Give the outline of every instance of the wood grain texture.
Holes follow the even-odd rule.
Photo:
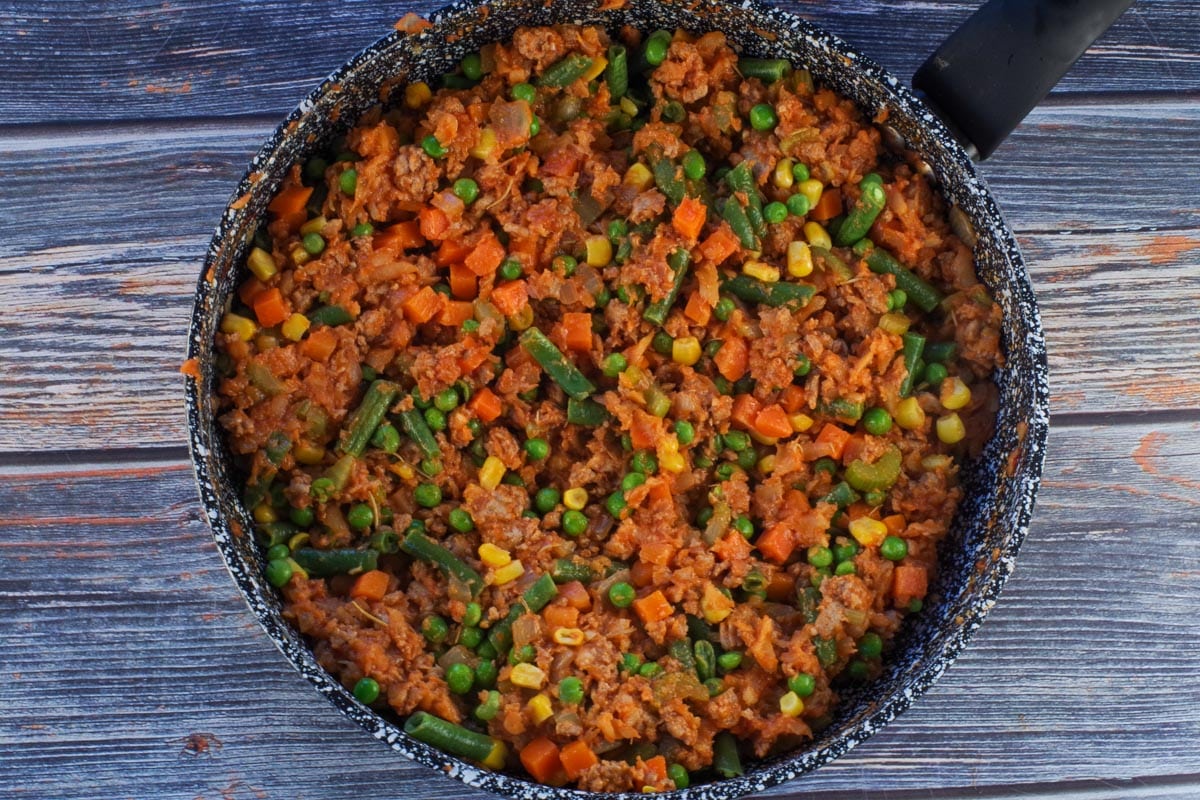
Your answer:
[[[0,786],[23,786],[28,796],[88,798],[139,797],[399,798],[478,797],[409,764],[345,720],[290,669],[250,616],[220,561],[199,510],[187,462],[159,462],[0,469],[0,551],[6,567],[0,575],[0,675]],[[1200,634],[1200,461],[1199,420],[1154,426],[1070,427],[1054,430],[1037,518],[1010,586],[966,654],[925,698],[887,730],[833,765],[771,795],[831,798],[864,786],[914,792],[894,797],[927,797],[934,787],[956,797],[1000,797],[1016,784],[1080,780],[1079,798],[1169,796],[1112,792],[1092,783],[1200,773],[1200,750],[1175,744],[1200,738],[1200,664],[1193,647]],[[132,793],[124,781],[132,773],[143,782]],[[1042,796],[1025,786],[1022,797]]]
[[[268,113],[281,116],[325,76],[358,50],[390,31],[393,22],[410,9],[426,13],[443,5],[439,2],[380,3],[361,0],[350,2],[272,2],[120,0],[105,4],[101,15],[87,5],[30,0],[6,4],[0,19],[0,103],[8,123],[55,120],[167,118]],[[1083,57],[1058,88],[1057,92],[1196,92],[1200,87],[1200,57],[1194,44],[1200,37],[1200,0],[1140,3]],[[978,4],[972,0],[950,0],[898,3],[882,0],[842,3],[785,1],[776,3],[840,35],[905,79]]]

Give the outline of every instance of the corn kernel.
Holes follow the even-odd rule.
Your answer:
[[[782,189],[790,189],[794,183],[794,172],[793,174],[794,161],[790,158],[784,158],[777,163],[773,173],[773,182],[776,187]]]
[[[497,586],[504,585],[520,577],[524,572],[524,568],[521,560],[514,560],[506,565],[493,570],[491,576],[490,583]]]
[[[529,700],[526,707],[534,724],[540,724],[551,717],[553,713],[552,705],[550,697],[544,693],[539,693]]]
[[[747,275],[767,283],[771,283],[778,282],[780,278],[780,271],[775,267],[767,263],[756,261],[748,261],[742,265],[742,272]]]
[[[278,521],[278,516],[272,507],[268,504],[264,502],[256,506],[253,510],[253,517],[255,521],[262,524],[273,523]]]
[[[934,471],[941,469],[949,468],[952,464],[953,459],[949,456],[944,454],[933,454],[923,458],[921,462],[922,468],[928,471]]]
[[[552,638],[556,643],[568,646],[578,646],[583,644],[585,637],[584,632],[578,628],[558,628],[553,633]]]
[[[826,249],[832,248],[832,241],[829,235],[823,226],[814,221],[806,222],[803,229],[806,239],[811,246]]]
[[[810,246],[804,241],[796,240],[789,243],[787,251],[787,265],[788,273],[794,277],[801,278],[809,276],[813,270],[813,261]]]
[[[326,218],[322,215],[309,220],[302,225],[299,230],[301,234],[317,233],[320,234],[327,222]]]
[[[896,312],[889,312],[882,315],[877,326],[888,333],[896,335],[901,335],[907,332],[911,325],[911,321],[906,315]]]
[[[481,160],[486,160],[494,151],[497,144],[497,140],[495,132],[491,127],[486,127],[481,130],[477,141],[473,147],[469,151],[471,156]]]
[[[660,466],[664,471],[676,474],[683,472],[688,467],[685,459],[680,453],[669,453],[659,458]]]
[[[956,444],[965,438],[966,433],[964,424],[957,412],[952,412],[938,418],[936,425],[936,430],[939,440],[946,444]]]
[[[257,324],[248,318],[232,313],[226,313],[223,317],[220,326],[221,332],[236,335],[241,341],[246,342],[250,341],[254,336],[257,330]]]
[[[304,314],[297,312],[292,314],[281,326],[281,332],[286,338],[292,341],[299,341],[304,335],[310,326],[310,322]]]
[[[524,331],[532,325],[534,318],[534,310],[532,305],[527,303],[515,314],[507,318],[510,327],[517,332]]]
[[[697,337],[690,336],[676,338],[672,345],[672,360],[679,364],[691,366],[699,362],[702,352],[701,345]]]
[[[773,446],[778,444],[778,438],[765,436],[752,429],[749,432],[751,439],[760,444],[767,446]]]
[[[503,567],[511,563],[512,559],[510,553],[506,550],[488,542],[480,544],[477,551],[480,558],[484,565],[493,568]]]
[[[654,179],[653,174],[647,166],[641,163],[635,163],[628,168],[623,178],[623,183],[640,191],[645,191],[653,183]]]
[[[809,203],[809,208],[815,208],[823,193],[823,184],[818,180],[812,178],[800,182],[797,188],[799,192],[805,196]]]
[[[503,741],[496,739],[488,756],[481,763],[488,768],[497,771],[504,769],[507,760],[508,752],[507,747]]]
[[[409,464],[401,462],[395,465],[394,471],[402,480],[412,480],[415,476],[415,471]]]
[[[757,465],[759,472],[763,475],[769,475],[774,470],[776,458],[774,455],[769,454],[760,459]]]
[[[523,688],[539,689],[544,685],[546,678],[544,671],[535,665],[528,663],[519,663],[512,668],[508,679],[514,684]]]
[[[574,487],[565,491],[563,495],[563,502],[566,508],[572,510],[582,510],[586,505],[588,501],[588,494],[586,490],[580,487]]]
[[[294,265],[301,266],[311,260],[311,255],[302,246],[298,246],[291,251],[290,258]]]
[[[887,526],[882,521],[867,517],[860,517],[851,521],[849,525],[849,531],[856,541],[865,547],[878,546],[888,534]]]
[[[781,697],[779,702],[780,710],[784,715],[791,717],[797,717],[804,712],[804,704],[802,699],[793,691],[789,691]]]
[[[256,247],[251,250],[247,260],[247,264],[251,272],[261,281],[266,281],[277,273],[278,267],[272,254],[261,248]]]
[[[307,442],[302,442],[297,444],[293,451],[293,455],[298,463],[306,465],[315,465],[320,464],[323,460],[326,452],[324,448]]]
[[[733,609],[735,604],[733,600],[724,594],[711,583],[706,583],[703,592],[701,603],[701,609],[705,620],[711,624],[716,624],[721,622],[729,616]]]
[[[493,490],[498,486],[506,471],[506,468],[501,460],[494,456],[488,456],[479,470],[479,480],[480,484],[484,489]]]
[[[620,110],[631,117],[636,117],[639,112],[639,110],[635,102],[628,97],[621,97],[619,104]]]
[[[915,397],[909,397],[899,402],[893,415],[896,423],[906,430],[915,430],[922,427],[925,421],[925,413]]]
[[[582,75],[583,81],[590,81],[596,78],[602,74],[607,66],[608,62],[606,58],[602,56],[598,56],[593,59],[592,64]]]
[[[946,410],[956,411],[965,407],[971,400],[971,390],[957,375],[943,381],[940,388],[940,397],[941,403]]]
[[[405,105],[412,109],[418,109],[425,105],[432,97],[432,91],[428,84],[424,82],[418,82],[407,85],[405,89]]]
[[[593,267],[605,267],[611,262],[613,253],[611,241],[607,236],[589,236],[585,243],[587,263]]]
[[[789,422],[795,432],[804,432],[812,428],[814,421],[811,417],[803,413],[797,413],[789,416]]]

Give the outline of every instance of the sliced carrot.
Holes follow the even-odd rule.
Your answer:
[[[824,222],[833,218],[842,213],[842,198],[840,189],[835,188],[824,191],[816,205],[809,213],[810,218],[819,222]]]
[[[378,601],[383,599],[388,587],[389,577],[387,573],[380,570],[371,570],[361,574],[355,581],[350,590],[350,597]]]
[[[406,220],[389,226],[376,235],[374,243],[376,247],[395,248],[401,250],[415,249],[425,245],[426,241],[420,230],[420,224],[418,220]]]
[[[579,581],[571,581],[559,586],[559,596],[565,599],[568,605],[578,610],[582,611],[590,609],[591,605],[591,598],[585,586]]]
[[[887,527],[890,534],[898,536],[907,526],[906,518],[901,514],[893,514],[886,517],[882,520]]]
[[[760,403],[750,394],[742,394],[735,398],[731,412],[731,417],[734,422],[747,429],[751,429],[760,409]]]
[[[702,296],[698,290],[690,295],[684,309],[684,315],[690,320],[698,325],[707,325],[711,315],[712,308]]]
[[[667,780],[667,766],[665,756],[658,755],[644,761],[647,780],[652,780],[655,785],[663,783]]]
[[[793,432],[787,413],[781,405],[773,404],[761,409],[755,419],[754,428],[760,435],[770,438],[780,438],[790,436]]]
[[[483,422],[492,422],[502,414],[502,406],[499,397],[487,387],[483,387],[473,394],[466,406]]]
[[[477,276],[463,264],[450,264],[449,269],[449,284],[452,296],[460,300],[473,300],[478,293]]]
[[[644,587],[650,584],[653,579],[653,570],[652,566],[649,562],[638,559],[630,568],[630,579],[634,586],[640,588]]]
[[[270,327],[282,323],[290,315],[283,301],[279,288],[270,288],[255,297],[253,303],[254,311],[260,325],[264,327]]]
[[[427,322],[437,314],[444,301],[443,297],[429,286],[425,286],[405,300],[401,304],[405,317],[416,324],[421,324]]]
[[[419,231],[426,240],[440,241],[449,227],[450,221],[446,214],[439,209],[432,207],[424,207],[418,213]]]
[[[568,349],[580,352],[587,352],[591,350],[592,342],[592,319],[591,314],[584,312],[568,312],[563,314],[562,323],[565,344]]]
[[[699,236],[707,217],[707,208],[702,201],[687,195],[675,209],[672,219],[672,226],[681,236],[690,241],[696,240]]]
[[[520,761],[530,775],[540,783],[549,784],[555,781],[562,769],[559,747],[547,737],[539,737],[529,742],[520,752]]]
[[[796,545],[794,533],[786,523],[776,523],[769,527],[757,538],[754,545],[762,554],[765,559],[773,563],[782,564],[787,561]]]
[[[928,573],[924,566],[908,564],[898,564],[893,571],[893,584],[892,588],[895,604],[899,606],[904,606],[914,599],[922,599],[926,596],[928,589]]]
[[[517,280],[504,283],[492,289],[490,299],[494,306],[505,316],[512,316],[520,312],[528,303],[527,285],[525,280]]]
[[[438,249],[436,259],[439,264],[446,265],[461,263],[471,252],[472,247],[461,239],[455,238],[448,238],[443,240]]]
[[[505,249],[496,236],[490,232],[482,238],[465,258],[465,265],[479,276],[485,276],[494,273],[499,267],[505,256]]]
[[[298,228],[307,218],[306,206],[313,191],[313,187],[307,187],[299,184],[295,184],[284,189],[277,194],[268,205],[268,210],[276,219],[285,220],[290,228]]]
[[[663,620],[672,615],[674,609],[660,590],[656,590],[650,594],[633,601],[633,608],[644,623],[650,623]]]
[[[543,616],[548,626],[552,628],[566,628],[573,627],[578,623],[579,610],[569,605],[552,604],[546,607],[543,612]]]
[[[748,368],[748,346],[742,337],[734,335],[726,339],[713,358],[714,363],[723,377],[731,382],[736,381],[744,376]]]
[[[826,445],[829,449],[829,455],[836,460],[840,460],[847,443],[852,435],[834,423],[830,422],[825,424],[815,440],[817,445]]]
[[[321,327],[309,333],[300,346],[301,354],[314,361],[325,362],[332,354],[336,346],[337,340],[336,335],[330,327]]]
[[[563,747],[560,754],[560,759],[562,766],[570,780],[576,780],[586,769],[600,762],[598,758],[584,740],[577,740]]]
[[[466,321],[474,317],[474,304],[466,301],[446,301],[436,318],[441,325],[459,327]]]
[[[703,257],[715,264],[719,264],[738,250],[740,246],[739,240],[727,224],[723,223],[699,245],[699,250]]]
[[[805,392],[801,387],[794,384],[790,384],[781,391],[779,398],[779,402],[786,412],[790,414],[794,414],[800,411],[804,406],[806,401]]]

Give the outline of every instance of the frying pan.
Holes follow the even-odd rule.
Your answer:
[[[262,554],[249,533],[254,524],[239,498],[239,480],[214,419],[214,339],[220,318],[240,278],[240,266],[265,207],[291,165],[323,147],[381,98],[380,88],[433,79],[488,42],[507,40],[517,27],[568,22],[602,25],[612,33],[627,23],[641,29],[720,30],[745,55],[786,59],[809,68],[817,80],[856,102],[869,119],[885,109],[890,131],[921,156],[960,223],[956,226],[974,250],[978,276],[1002,308],[1004,365],[993,377],[1000,393],[994,437],[961,472],[965,495],[940,554],[940,573],[924,611],[906,620],[880,678],[845,694],[832,724],[800,750],[748,765],[745,776],[699,784],[672,796],[729,800],[790,780],[835,759],[891,721],[934,683],[960,652],[996,600],[1026,534],[1040,478],[1048,426],[1047,362],[1040,320],[1022,255],[972,160],[987,157],[1089,45],[1131,4],[1132,0],[994,0],[979,11],[928,60],[913,80],[921,97],[846,43],[796,16],[751,0],[726,3],[716,0],[600,2],[596,0],[462,0],[433,14],[433,27],[411,37],[395,31],[361,52],[314,90],[269,138],[242,180],[213,237],[198,284],[189,334],[188,355],[201,369],[185,386],[191,453],[204,507],[222,557],[262,626],[292,664],[344,714],[403,755],[474,786],[514,798],[610,798],[615,796],[542,786],[516,776],[483,770],[408,737],[395,722],[363,705],[318,665],[304,641],[283,619],[278,595],[264,580]]]

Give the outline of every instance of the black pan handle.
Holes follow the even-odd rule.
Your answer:
[[[1087,48],[1107,30],[1134,0],[990,0],[970,17],[914,74],[913,86],[979,160],[986,159],[1031,110],[1040,102]]]

